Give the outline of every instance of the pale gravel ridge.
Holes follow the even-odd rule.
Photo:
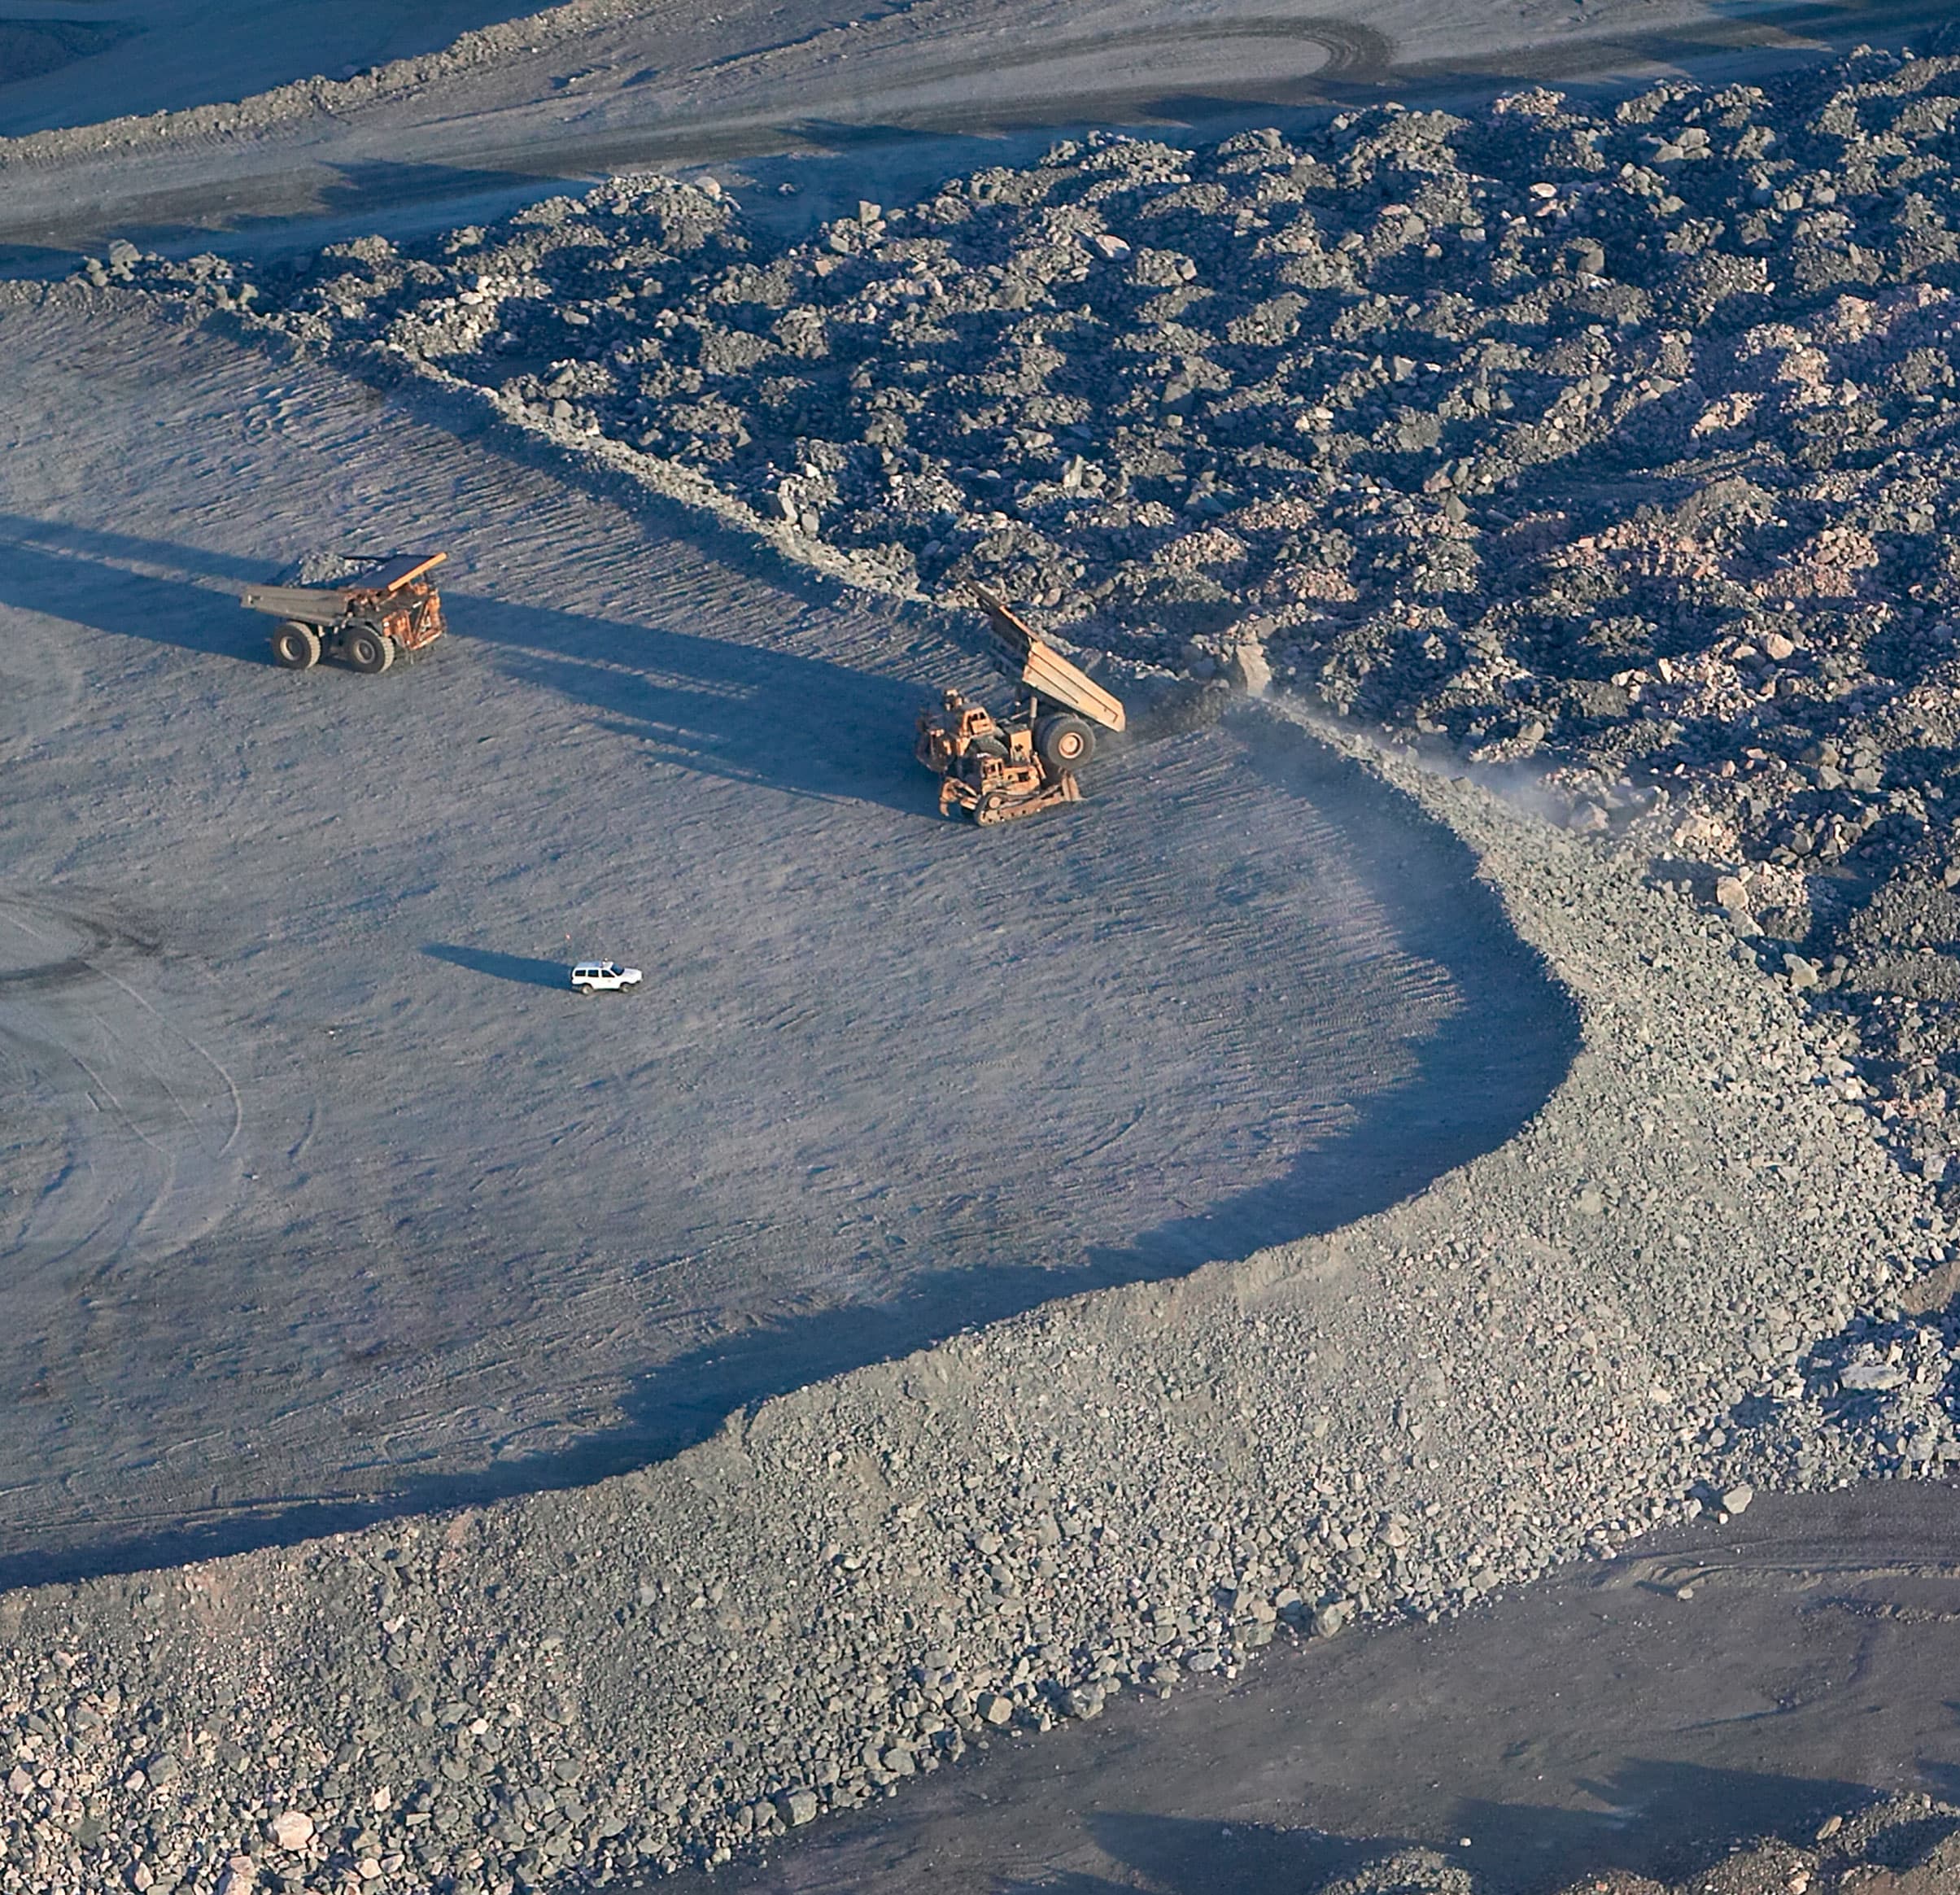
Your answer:
[[[365,1863],[378,1888],[578,1888],[726,1856],[744,1840],[875,1795],[999,1729],[1096,1713],[1108,1692],[1237,1666],[1261,1644],[1362,1619],[1443,1613],[1709,1503],[1705,1476],[1735,1480],[1736,1404],[1777,1404],[1796,1354],[1928,1264],[1942,1233],[1928,1187],[1896,1172],[1856,1107],[1823,1085],[1814,1028],[1728,934],[1642,877],[1667,827],[1663,807],[1613,845],[1552,830],[1482,789],[1390,752],[1376,766],[1473,846],[1516,925],[1575,995],[1584,1046],[1568,1080],[1523,1135],[1402,1206],[1338,1233],[1160,1284],[1086,1297],[766,1404],[674,1461],[600,1486],[139,1577],[0,1599],[0,1700],[18,1744],[6,1795],[0,1888],[339,1887]],[[1795,1478],[1793,1463],[1756,1456],[1755,1479]]]
[[[0,140],[0,168],[55,163],[119,146],[129,154],[200,138],[232,138],[325,115],[342,115],[549,46],[647,12],[646,0],[564,0],[564,3],[517,19],[469,30],[439,51],[393,60],[342,80],[312,76],[233,101],[104,120],[85,125],[58,128]]]

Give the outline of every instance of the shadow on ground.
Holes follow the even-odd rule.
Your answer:
[[[454,944],[428,944],[421,950],[427,957],[482,976],[517,984],[554,989],[566,985],[568,962],[556,962]]]
[[[1457,1805],[1447,1826],[1457,1835],[1348,1837],[1315,1829],[1135,1812],[1093,1811],[1082,1825],[1101,1852],[1129,1873],[1120,1880],[1082,1872],[997,1878],[987,1884],[998,1895],[1112,1895],[1143,1885],[1167,1895],[1229,1895],[1259,1888],[1314,1895],[1372,1869],[1363,1885],[1404,1886],[1400,1877],[1382,1872],[1396,1857],[1419,1849],[1476,1870],[1483,1889],[1565,1889],[1608,1872],[1687,1880],[1713,1868],[1740,1837],[1810,1845],[1821,1821],[1871,1800],[1871,1791],[1855,1782],[1647,1759],[1630,1761],[1588,1789],[1604,1806],[1587,1810],[1469,1799]]]
[[[603,714],[606,727],[644,740],[651,758],[713,775],[828,801],[869,802],[936,820],[934,794],[910,753],[914,717],[933,694],[922,686],[764,647],[736,644],[645,624],[625,624],[444,589],[452,639],[421,662],[452,662],[472,641],[491,645],[504,673]],[[269,618],[238,605],[237,590],[267,575],[240,561],[120,534],[59,526],[0,513],[0,603],[124,636],[277,671],[269,653]],[[163,577],[137,569],[146,565],[211,574],[209,581]],[[357,676],[335,681],[369,691],[387,683]]]
[[[1455,1008],[1414,1052],[1414,1076],[1363,1098],[1341,1132],[1300,1155],[1284,1177],[1220,1200],[1120,1247],[1088,1248],[1079,1267],[947,1268],[911,1277],[890,1300],[760,1325],[667,1362],[629,1391],[622,1424],[565,1449],[476,1472],[434,1474],[371,1497],[282,1503],[172,1522],[109,1542],[23,1551],[0,1558],[0,1587],[168,1564],[522,1492],[578,1485],[670,1456],[711,1435],[731,1411],[1076,1293],[1173,1276],[1275,1243],[1326,1233],[1386,1207],[1515,1134],[1561,1081],[1580,1043],[1576,1006],[1509,926],[1466,847],[1406,800],[1272,712],[1248,707],[1232,720],[1250,766],[1312,823],[1338,810],[1345,857],[1369,896],[1395,921],[1401,950],[1443,970],[1455,989]],[[508,675],[595,710],[645,743],[648,760],[799,796],[880,804],[936,825],[930,779],[908,753],[918,688],[818,659],[470,595],[452,594],[454,637],[432,662],[493,663]],[[256,618],[216,591],[126,570],[131,561],[247,577],[234,562],[129,538],[0,517],[0,600],[209,657],[252,657],[263,650]],[[556,987],[564,970],[484,943],[434,942],[423,953],[482,977]],[[266,689],[292,683],[267,663]],[[350,688],[385,690],[393,680],[358,679]]]
[[[905,1797],[837,1815],[775,1852],[729,1864],[715,1879],[736,1895],[932,1895],[950,1887],[1001,1895],[1239,1895],[1239,1891],[1432,1888],[1438,1858],[1483,1895],[1545,1895],[1633,1876],[1696,1889],[1744,1841],[1814,1849],[1820,1824],[1890,1796],[1951,1790],[1958,1734],[1948,1688],[1959,1642],[1952,1487],[1914,1481],[1758,1500],[1746,1523],[1705,1522],[1657,1535],[1616,1560],[1570,1565],[1438,1626],[1395,1622],[1336,1640],[1279,1641],[1235,1682],[1203,1681],[1165,1700],[1119,1694],[1097,1721],[1067,1723],[1036,1744],[997,1744],[910,1786]],[[1902,1814],[1864,1860],[1910,1869],[1953,1832],[1951,1815]],[[1651,1578],[1695,1574],[1693,1605]]]

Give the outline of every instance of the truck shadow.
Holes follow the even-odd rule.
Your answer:
[[[453,944],[435,943],[426,945],[421,950],[425,956],[481,975],[517,984],[556,989],[566,985],[568,962],[556,962]]]
[[[268,635],[271,622],[240,606],[234,587],[267,576],[216,556],[166,544],[0,513],[0,604],[105,631],[209,655],[272,665]],[[133,570],[138,564],[212,573],[211,581],[203,583]]]
[[[613,621],[444,588],[451,635],[417,664],[468,663],[473,644],[505,676],[600,713],[602,727],[644,743],[650,758],[707,775],[828,801],[875,804],[936,821],[934,783],[912,759],[910,739],[916,712],[936,694],[923,685],[766,646],[736,644],[652,624]],[[273,688],[286,688],[269,654],[270,619],[238,605],[234,588],[268,577],[265,568],[169,543],[0,514],[0,603],[121,636],[263,667]],[[379,681],[331,667],[299,682],[302,688],[379,690],[378,716],[405,716],[406,670]],[[142,568],[159,566],[199,579],[159,576]]]
[[[473,594],[456,594],[449,616],[457,637],[491,646],[504,675],[599,713],[601,727],[644,744],[649,760],[821,800],[877,805],[936,820],[936,785],[911,756],[913,720],[932,695],[924,686],[770,648],[733,644],[648,625],[621,623]]]

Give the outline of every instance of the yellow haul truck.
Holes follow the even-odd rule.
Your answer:
[[[1093,756],[1098,728],[1120,733],[1126,724],[1123,705],[1047,645],[997,596],[976,587],[974,593],[988,619],[995,663],[1021,690],[1015,710],[1000,718],[952,689],[945,693],[940,707],[920,713],[917,752],[919,761],[943,777],[939,804],[943,815],[963,810],[980,825],[1003,822],[1081,797],[1076,772]]]

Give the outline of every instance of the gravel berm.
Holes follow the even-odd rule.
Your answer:
[[[1883,1311],[1944,1256],[1945,1223],[1925,1181],[1903,1177],[1831,1075],[1826,1031],[1726,928],[1648,876],[1675,814],[1660,803],[1611,840],[1560,831],[1483,788],[1386,749],[1376,766],[1469,842],[1515,923],[1575,996],[1584,1045],[1567,1081],[1524,1134],[1397,1208],[1337,1233],[1163,1283],[1084,1298],[763,1405],[675,1460],[611,1482],[278,1550],[0,1598],[0,1709],[11,1725],[0,1888],[421,1887],[468,1890],[605,1885],[705,1861],[880,1794],[1006,1731],[1097,1714],[1108,1695],[1235,1669],[1273,1639],[1334,1635],[1352,1622],[1447,1613],[1666,1520],[1747,1504],[1754,1487],[1852,1478],[1871,1457],[1865,1433],[1809,1408],[1856,1311]],[[1958,1452],[1943,1407],[1919,1405],[1928,1470]],[[1834,1402],[1895,1401],[1901,1385],[1838,1373]],[[1901,1349],[1915,1386],[1937,1391],[1917,1353]]]
[[[1744,1510],[1761,1487],[1939,1473],[1956,1458],[1948,1181],[1957,858],[1945,803],[1953,675],[1951,138],[1960,63],[1869,55],[1769,89],[1661,87],[1596,117],[1540,90],[1472,120],[1384,109],[1334,118],[1299,145],[1259,133],[1201,153],[1098,138],[891,216],[870,203],[791,256],[756,259],[718,190],[640,179],[407,257],[376,238],[257,286],[213,258],[171,267],[119,251],[86,274],[142,282],[284,347],[317,347],[488,405],[540,445],[716,512],[810,565],[919,598],[990,572],[1129,684],[1274,679],[1297,694],[1243,710],[1352,748],[1474,850],[1517,930],[1574,998],[1584,1046],[1566,1081],[1522,1134],[1401,1206],[1326,1238],[1073,1302],[760,1406],[679,1458],[608,1483],[216,1562],[0,1598],[0,1712],[13,1722],[0,1888],[583,1888],[717,1862],[996,1740],[1359,1622],[1447,1613],[1683,1516]]]

